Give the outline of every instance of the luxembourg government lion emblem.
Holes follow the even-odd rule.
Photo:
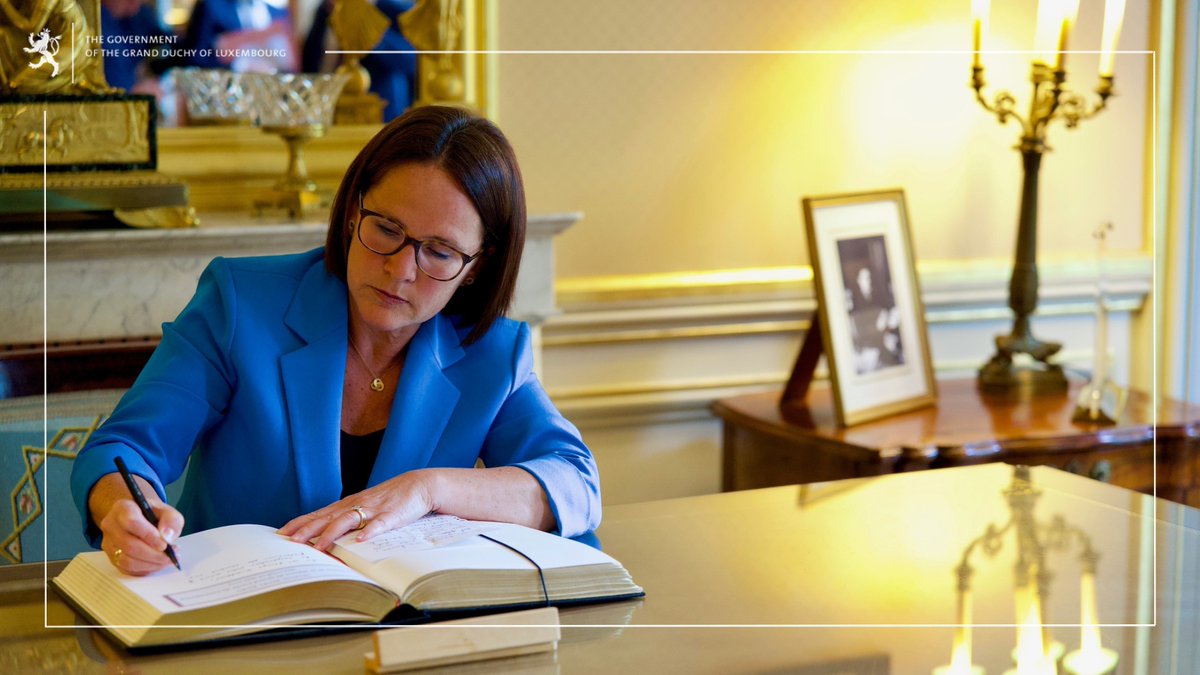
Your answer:
[[[49,63],[52,67],[51,78],[59,73],[59,65],[53,57],[59,52],[61,36],[51,36],[49,28],[43,28],[38,34],[30,33],[28,38],[30,46],[22,49],[27,53],[41,55],[41,60],[36,63],[30,63],[28,68],[37,69]]]

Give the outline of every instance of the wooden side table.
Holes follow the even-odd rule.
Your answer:
[[[1105,427],[1073,424],[1070,420],[1081,383],[1073,383],[1068,393],[1035,395],[1019,399],[987,396],[978,391],[973,380],[938,381],[938,405],[844,428],[835,424],[829,388],[811,388],[804,406],[779,408],[779,391],[725,398],[713,404],[714,413],[723,421],[723,487],[724,491],[884,474],[904,471],[1002,461],[1015,464],[1049,465],[1146,493],[1157,491],[1158,496],[1200,508],[1200,407],[1167,400],[1158,408],[1157,427],[1152,419],[1149,395],[1134,391],[1117,425]],[[1156,477],[1153,459],[1156,443],[1158,463]]]

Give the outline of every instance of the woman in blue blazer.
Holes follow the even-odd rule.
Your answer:
[[[352,163],[336,195],[325,248],[291,256],[213,260],[200,279],[196,294],[174,323],[164,324],[163,340],[136,382],[75,460],[71,485],[89,537],[124,573],[145,574],[170,564],[162,550],[180,533],[247,521],[281,527],[281,533],[325,550],[336,538],[357,529],[362,540],[435,512],[476,519],[509,521],[574,537],[597,527],[601,515],[597,467],[575,428],[554,408],[533,373],[528,326],[501,317],[513,295],[525,230],[524,192],[516,159],[506,139],[492,123],[455,108],[422,107],[396,119],[371,140]],[[157,529],[143,518],[113,466],[118,455],[128,465],[159,518]],[[164,486],[184,475],[188,477],[177,510],[164,502]]]

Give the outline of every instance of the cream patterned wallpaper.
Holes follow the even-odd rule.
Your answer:
[[[611,1],[513,0],[498,4],[498,50],[896,50],[889,54],[497,55],[498,118],[520,154],[532,213],[581,210],[586,217],[558,240],[559,279],[753,267],[783,267],[807,263],[799,205],[800,196],[902,187],[907,193],[917,256],[923,259],[1008,258],[1012,255],[1020,186],[1019,129],[1011,122],[1003,128],[975,102],[970,87],[970,3],[963,0],[925,0],[915,3],[863,0],[757,0],[739,3],[698,0]],[[1042,172],[1040,249],[1044,254],[1091,256],[1090,230],[1103,221],[1115,222],[1113,250],[1149,250],[1144,223],[1150,55],[1121,55],[1117,61],[1117,96],[1105,113],[1071,131],[1055,122]],[[1021,51],[1032,47],[1036,0],[992,3],[990,48]],[[985,58],[990,95],[1002,88],[1016,94],[1022,110],[1028,99],[1028,55],[995,55]],[[1141,51],[1148,44],[1148,0],[1129,0],[1120,49]],[[1104,2],[1084,0],[1071,49],[1098,50]],[[1089,92],[1097,84],[1095,53],[1068,56],[1069,86]]]

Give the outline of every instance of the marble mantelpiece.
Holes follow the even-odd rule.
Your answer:
[[[162,323],[173,319],[187,302],[205,265],[216,256],[249,256],[301,252],[324,244],[326,223],[252,220],[247,216],[205,214],[199,228],[175,230],[111,230],[0,234],[0,305],[4,319],[0,324],[0,345],[42,344],[43,339],[52,343],[160,336]],[[553,237],[581,219],[579,212],[530,217],[525,250],[511,316],[536,325],[555,313]],[[47,329],[43,337],[43,310]]]

